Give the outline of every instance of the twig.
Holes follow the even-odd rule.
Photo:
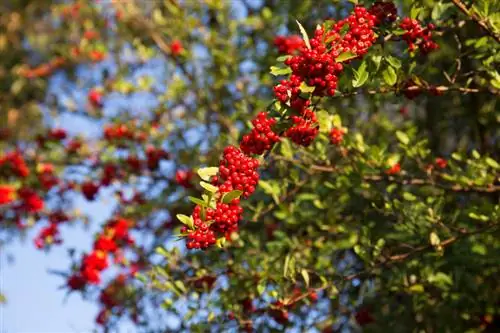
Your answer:
[[[463,13],[471,19],[477,24],[489,35],[493,38],[499,43],[500,43],[500,34],[495,32],[492,30],[490,28],[485,22],[486,21],[479,18],[479,17],[466,7],[466,5],[460,0],[451,0],[456,7],[460,9]]]

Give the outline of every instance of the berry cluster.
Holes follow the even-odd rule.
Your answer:
[[[109,141],[132,140],[140,142],[145,141],[147,137],[146,133],[140,131],[136,131],[131,128],[125,124],[117,124],[113,125],[109,125],[104,128],[104,138]]]
[[[180,40],[174,40],[170,45],[170,51],[172,55],[173,56],[175,57],[181,54],[184,50],[184,48]]]
[[[100,186],[94,182],[92,181],[87,181],[81,184],[81,191],[84,196],[87,200],[91,201],[95,200],[96,196],[98,193]]]
[[[118,262],[122,260],[122,252],[121,248],[126,245],[133,245],[134,241],[128,232],[132,223],[131,221],[123,218],[117,217],[108,222],[104,229],[103,233],[99,234],[94,244],[93,251],[83,257],[79,272],[70,277],[67,283],[69,287],[75,290],[81,290],[87,283],[94,284],[99,284],[101,279],[101,272],[109,267],[108,254],[112,254]]]
[[[367,53],[368,49],[372,46],[375,40],[375,35],[373,30],[376,22],[376,16],[371,13],[365,7],[357,6],[352,14],[344,19],[337,22],[330,33],[329,33],[327,38],[341,39],[336,47],[340,47],[340,52],[351,52],[356,55],[361,56]],[[342,31],[345,30],[345,33],[342,37]],[[346,26],[348,27],[346,31]]]
[[[29,170],[25,161],[22,155],[19,151],[15,151],[6,154],[0,157],[0,173],[4,172],[8,175],[13,173],[17,176],[22,178],[26,178],[29,174]]]
[[[259,179],[259,173],[256,171],[259,165],[259,161],[246,155],[239,149],[233,146],[229,146],[224,149],[222,160],[220,162],[219,169],[220,177],[223,182],[219,189],[220,194],[235,190],[239,190],[243,192],[243,197],[249,197],[254,191]]]
[[[101,290],[99,297],[99,303],[103,306],[96,317],[96,323],[103,326],[107,324],[109,319],[112,314],[114,309],[123,308],[123,299],[126,292],[126,288],[127,276],[123,274],[119,274],[114,280],[110,281],[106,287]]]
[[[293,35],[289,36],[276,36],[274,40],[274,44],[277,48],[279,53],[282,54],[286,54],[291,55],[293,54],[302,47],[304,46],[304,42],[302,38],[300,36],[296,35]]]
[[[272,118],[268,118],[268,113],[264,112],[260,112],[254,120],[252,120],[253,128],[249,134],[243,136],[240,145],[241,150],[246,154],[250,155],[251,154],[261,155],[266,151],[270,150],[274,144],[280,140],[279,135],[272,131],[272,126],[276,124],[276,119]]]
[[[417,47],[423,54],[427,54],[437,49],[440,46],[432,40],[432,31],[435,28],[433,24],[428,24],[426,28],[422,27],[418,20],[406,17],[401,20],[400,27],[406,31],[402,36],[403,40],[407,42],[409,50],[414,51]]]
[[[332,23],[331,27],[326,32],[321,26],[316,29],[314,37],[310,41],[310,49],[303,45],[299,50],[299,54],[286,59],[285,63],[293,72],[288,80],[283,80],[274,88],[275,98],[284,103],[289,102],[291,107],[301,113],[307,106],[300,96],[300,88],[303,83],[314,88],[313,95],[320,96],[333,96],[336,90],[339,76],[343,70],[343,65],[335,60],[344,52],[350,52],[355,56],[363,56],[376,39],[373,30],[376,18],[366,8],[357,6],[353,14],[342,20]]]
[[[181,233],[188,233],[186,245],[187,249],[206,248],[216,243],[216,239],[215,234],[208,224],[203,221],[201,217],[201,206],[196,206],[194,210],[192,215],[194,222],[194,226],[196,230],[189,230],[186,226],[181,229]],[[209,221],[208,217],[204,220]]]
[[[391,166],[387,169],[386,169],[385,173],[388,175],[393,175],[397,174],[401,171],[401,167],[400,163],[395,163],[395,164]]]
[[[15,195],[16,191],[13,185],[0,185],[0,205],[4,205],[9,204],[15,200]]]
[[[43,189],[47,191],[51,189],[53,187],[59,184],[60,180],[59,179],[54,173],[54,166],[51,164],[41,164],[37,166],[38,175],[38,179]]]
[[[190,188],[194,186],[191,182],[194,175],[194,173],[190,170],[177,170],[175,176],[175,180],[177,184],[184,187],[185,188]]]
[[[335,145],[339,145],[343,140],[344,132],[342,129],[337,128],[333,128],[329,134],[331,143]]]
[[[319,126],[316,120],[316,115],[312,112],[311,113],[312,116],[308,118],[299,116],[293,116],[291,117],[293,124],[285,133],[285,136],[291,139],[295,143],[302,146],[307,147],[310,145],[319,133]]]
[[[101,107],[102,105],[102,101],[103,95],[102,97],[102,92],[96,89],[91,89],[88,94],[87,98],[90,105],[94,107]]]
[[[378,25],[386,23],[390,23],[394,22],[397,18],[397,9],[394,3],[392,2],[376,1],[373,5],[369,10],[370,13],[375,16],[375,24]]]

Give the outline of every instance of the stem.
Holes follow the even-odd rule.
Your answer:
[[[460,0],[451,0],[453,4],[478,25],[489,35],[493,38],[499,43],[500,43],[500,34],[493,31],[486,23],[487,21],[480,18],[470,10],[468,9],[464,3]]]

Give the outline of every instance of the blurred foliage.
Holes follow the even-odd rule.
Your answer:
[[[220,153],[227,144],[236,144],[256,114],[272,105],[272,88],[279,80],[269,73],[279,56],[272,44],[276,35],[300,34],[295,19],[310,33],[327,18],[339,19],[346,16],[356,3],[370,6],[373,1],[258,1],[242,0],[80,1],[73,3],[33,0],[0,3],[0,148],[5,151],[22,148],[32,171],[42,162],[55,164],[57,175],[80,193],[83,180],[102,180],[106,163],[116,165],[122,174],[98,200],[108,200],[111,213],[133,219],[137,245],[128,249],[123,270],[140,261],[142,271],[123,294],[125,310],[114,311],[108,323],[110,328],[129,315],[143,332],[226,332],[252,327],[255,332],[299,331],[308,332],[366,331],[373,332],[497,332],[500,326],[498,275],[500,205],[499,200],[500,106],[500,0],[465,1],[395,1],[400,17],[409,16],[434,25],[439,50],[426,56],[409,54],[395,33],[377,43],[363,60],[353,61],[339,81],[339,94],[317,102],[321,134],[309,148],[298,148],[284,138],[263,161],[259,190],[246,204],[245,219],[238,234],[222,248],[187,252],[175,238],[181,226],[174,216],[188,213],[193,206],[187,196],[200,196],[201,186],[181,187],[175,177],[176,171],[217,165]],[[111,140],[86,133],[82,122],[98,127],[126,124],[134,134],[144,133],[144,141]],[[51,189],[44,197],[50,204],[46,212],[61,209],[70,215],[70,223],[87,222],[87,213],[76,210],[74,198]],[[172,157],[157,169],[135,171],[128,157],[146,158],[146,146],[163,147]],[[1,231],[3,243],[46,221],[45,215],[23,217],[28,227],[20,231],[13,216],[4,214]],[[39,145],[40,136],[69,117],[70,139]],[[344,127],[347,131],[340,146],[331,145],[328,134],[333,127]],[[414,99],[405,98],[405,88],[410,79],[421,93]],[[102,95],[103,107],[91,103],[89,92],[93,89]],[[144,199],[141,203],[114,198],[138,192]],[[83,291],[89,299],[97,299],[100,285]],[[72,270],[78,266],[75,250],[68,243]],[[82,147],[71,153],[68,147],[73,139],[82,140]],[[403,171],[393,176],[385,171],[397,162]],[[24,181],[39,189],[35,175]],[[436,157],[448,161],[444,168],[437,167]],[[176,40],[183,46],[179,53],[172,49]],[[284,322],[283,310],[290,315]]]

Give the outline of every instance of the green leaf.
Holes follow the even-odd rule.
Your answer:
[[[306,287],[308,288],[310,283],[310,279],[308,271],[306,269],[302,269],[301,272],[301,274],[304,280]]]
[[[415,285],[410,286],[408,290],[413,293],[423,293],[424,291],[425,290],[423,285],[421,284],[415,284]]]
[[[440,243],[440,239],[438,235],[434,232],[431,232],[429,236],[430,242],[432,246],[438,246]]]
[[[208,207],[207,202],[204,201],[198,198],[196,198],[194,197],[190,196],[188,197],[190,201],[196,204],[201,206],[202,207]]]
[[[266,284],[263,282],[265,281],[261,281],[257,286],[257,292],[259,295],[259,296],[263,294],[266,288]]]
[[[333,127],[337,128],[341,128],[342,127],[342,123],[340,115],[336,114],[335,113],[332,117],[332,121]]]
[[[381,62],[382,58],[382,56],[380,55],[373,55],[372,54],[371,59],[375,65],[377,72],[380,67]]]
[[[284,67],[271,66],[270,69],[270,73],[275,76],[287,75],[291,73],[292,73],[292,71],[290,67]]]
[[[194,229],[194,222],[191,216],[189,216],[182,214],[177,214],[176,216],[179,221],[189,227],[190,229]]]
[[[354,72],[354,78],[352,82],[353,87],[356,88],[363,86],[366,82],[368,80],[369,76],[368,72],[366,70],[366,66],[367,66],[365,61],[363,61],[357,71]]]
[[[312,93],[314,91],[316,87],[314,86],[309,86],[304,82],[302,82],[299,88],[300,88],[300,91],[306,93]]]
[[[211,179],[209,178],[218,174],[219,168],[217,167],[205,167],[207,168],[202,168],[197,170],[198,175],[205,181],[209,181]]]
[[[290,143],[289,140],[281,140],[280,151],[281,149],[281,154],[285,157],[290,159],[293,158],[293,151]]]
[[[488,164],[491,168],[495,169],[499,169],[500,167],[499,163],[495,160],[490,157],[486,157],[485,160],[486,164]]]
[[[216,241],[216,246],[220,248],[223,248],[226,242],[226,238],[224,236],[219,238]]]
[[[403,194],[403,198],[408,201],[414,201],[416,200],[416,196],[411,193],[407,192],[404,192]]]
[[[385,59],[390,65],[396,69],[402,68],[401,67],[401,61],[395,57],[388,55]]]
[[[292,58],[292,55],[284,55],[279,57],[275,60],[278,62],[283,62],[290,58]]]
[[[422,8],[421,7],[413,6],[410,11],[410,18],[415,19],[417,19],[422,10]]]
[[[304,42],[308,49],[311,49],[311,47],[310,43],[309,38],[306,31],[299,21],[297,19],[296,21],[299,27],[299,29],[302,35]]]
[[[384,81],[390,86],[393,86],[397,81],[397,75],[393,67],[389,66],[382,72],[382,73]]]
[[[396,131],[396,136],[401,143],[405,145],[409,145],[408,144],[410,140],[407,134],[401,131]]]
[[[168,257],[169,255],[169,254],[165,248],[161,246],[158,246],[155,250],[155,252],[159,254],[164,257]]]
[[[348,51],[340,54],[335,60],[338,63],[344,62],[355,58],[357,57],[357,55],[349,51]]]
[[[242,195],[243,191],[239,190],[234,190],[230,192],[228,192],[223,194],[221,201],[225,204],[228,204],[235,199],[239,198]]]
[[[215,193],[219,190],[218,189],[216,186],[212,185],[209,183],[202,181],[201,180],[200,184],[203,188],[209,192],[214,193]]]
[[[290,252],[286,257],[285,259],[283,275],[285,277],[287,277],[287,275],[289,267],[288,268],[291,256]]]

